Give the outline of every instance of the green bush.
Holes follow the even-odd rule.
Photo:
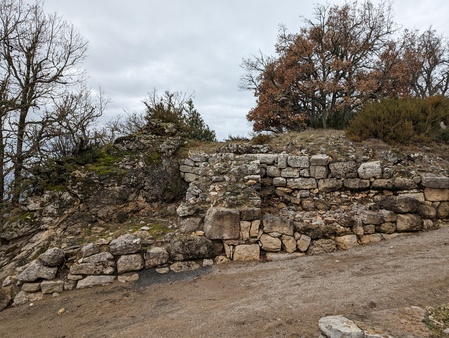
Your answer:
[[[449,120],[449,100],[443,97],[430,97],[425,99],[387,99],[367,104],[363,109],[350,123],[346,130],[346,135],[353,140],[358,141],[364,140],[370,138],[376,138],[392,144],[406,144],[416,142],[430,142],[434,141],[449,142],[449,132],[441,128],[440,123],[448,124]]]

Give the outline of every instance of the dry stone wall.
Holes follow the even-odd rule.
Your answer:
[[[220,153],[207,155],[194,153],[180,163],[182,176],[189,184],[185,202],[178,209],[180,228],[183,232],[203,231],[206,237],[215,241],[222,241],[227,259],[233,260],[284,259],[307,254],[319,254],[389,239],[403,233],[434,229],[446,224],[449,219],[449,177],[429,173],[405,172],[401,170],[399,176],[393,165],[377,161],[358,162],[354,159],[343,161],[335,161],[326,154],[307,155],[303,154],[269,153],[269,149],[259,146],[242,149],[237,145],[229,146]]]
[[[231,145],[214,154],[192,153],[180,163],[181,176],[189,185],[184,200],[177,210],[179,216],[178,233],[168,241],[146,242],[136,234],[126,234],[114,240],[91,243],[80,247],[50,248],[30,263],[20,268],[16,276],[10,276],[3,281],[0,296],[0,310],[12,303],[16,305],[40,299],[43,295],[110,283],[116,280],[126,282],[138,279],[138,270],[155,268],[159,273],[188,271],[207,265],[223,263],[228,261],[279,260],[349,249],[356,246],[389,239],[400,234],[433,229],[449,224],[449,177],[438,174],[397,171],[393,165],[379,161],[335,161],[326,154],[299,154],[273,153],[265,146]]]

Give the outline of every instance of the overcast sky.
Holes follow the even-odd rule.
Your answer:
[[[301,16],[312,19],[314,3],[323,3],[327,1],[285,0],[70,0],[45,0],[44,4],[47,12],[55,12],[74,25],[89,43],[88,55],[84,65],[89,77],[89,86],[93,89],[101,87],[112,100],[103,119],[107,120],[123,112],[143,111],[142,101],[155,87],[161,94],[166,90],[193,93],[195,106],[211,129],[216,131],[218,139],[224,139],[231,135],[248,136],[252,126],[246,121],[245,115],[256,104],[252,92],[239,91],[238,84],[243,71],[240,67],[242,60],[261,51],[265,54],[273,55],[279,23],[285,24],[290,31],[297,32],[301,24]],[[396,22],[404,27],[425,29],[432,25],[440,33],[449,35],[449,0],[396,0],[393,4]],[[344,0],[329,0],[333,4],[344,4]]]

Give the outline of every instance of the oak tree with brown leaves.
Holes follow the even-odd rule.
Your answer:
[[[257,100],[257,105],[247,114],[247,119],[253,123],[253,129],[257,132],[264,131],[279,132],[302,129],[306,126],[343,128],[352,116],[361,109],[366,102],[386,97],[426,96],[446,93],[448,85],[447,44],[434,31],[429,30],[420,36],[406,31],[400,39],[395,38],[398,31],[394,22],[390,2],[383,1],[376,5],[369,1],[360,2],[355,1],[341,5],[316,5],[314,20],[303,19],[304,24],[298,33],[290,33],[281,25],[276,46],[276,57],[266,57],[262,55],[244,60],[242,66],[246,71],[241,82],[241,88],[253,91]]]

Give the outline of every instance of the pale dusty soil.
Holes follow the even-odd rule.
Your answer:
[[[0,313],[0,337],[239,337],[318,337],[318,321],[322,316],[340,314],[352,319],[365,321],[366,327],[376,325],[396,337],[426,337],[427,333],[413,309],[394,311],[388,309],[410,306],[434,306],[449,302],[449,227],[434,231],[410,235],[342,252],[318,256],[308,256],[290,261],[218,265],[187,273],[159,275],[152,271],[142,271],[139,282],[65,292],[56,298],[49,296],[31,306],[25,305],[8,309]],[[67,311],[61,315],[56,314],[63,306]]]

